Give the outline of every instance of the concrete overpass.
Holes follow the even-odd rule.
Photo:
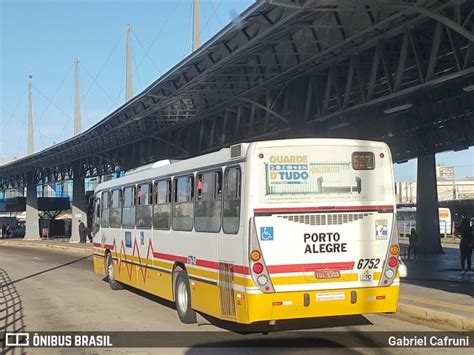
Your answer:
[[[85,214],[84,178],[131,168],[163,158],[182,158],[211,151],[242,141],[287,137],[349,137],[382,140],[390,145],[396,163],[418,157],[418,181],[424,181],[418,188],[420,238],[427,252],[436,250],[437,204],[434,154],[448,150],[464,149],[474,144],[474,29],[473,1],[415,1],[270,0],[257,2],[241,14],[240,21],[229,24],[199,49],[179,63],[142,92],[81,135],[4,166],[0,167],[0,185],[2,189],[28,186],[27,207],[29,220],[34,219],[36,199],[33,185],[74,178],[73,217]]]

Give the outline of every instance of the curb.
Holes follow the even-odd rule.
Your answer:
[[[8,241],[2,241],[1,243],[0,241],[0,246],[4,245],[7,246],[34,248],[45,249],[53,249],[86,254],[92,255],[92,248],[86,248],[88,249],[82,248],[77,248],[64,245],[47,244],[43,244],[35,243],[35,244],[27,242],[21,242],[14,241],[16,242]]]
[[[474,331],[474,319],[451,314],[446,312],[438,311],[433,309],[402,303],[404,302],[399,302],[397,312],[388,316],[414,323],[443,330],[458,331]]]

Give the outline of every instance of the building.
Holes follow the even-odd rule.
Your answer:
[[[455,181],[454,168],[451,166],[446,166],[440,164],[436,166],[437,182],[438,200],[442,201],[459,200],[474,199],[474,177],[466,177]],[[395,182],[395,188],[397,199],[397,203],[404,204],[416,203],[416,192],[417,182],[412,180],[399,182]]]

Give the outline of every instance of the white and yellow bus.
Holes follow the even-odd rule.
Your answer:
[[[396,311],[399,295],[399,249],[396,225],[391,154],[387,145],[379,142],[339,139],[290,139],[238,144],[216,152],[177,162],[162,161],[128,172],[124,177],[98,184],[95,193],[94,234],[94,268],[97,273],[107,276],[112,290],[126,284],[174,302],[181,322],[191,323],[196,321],[196,311],[227,321],[243,324],[262,322],[272,325],[281,320]]]

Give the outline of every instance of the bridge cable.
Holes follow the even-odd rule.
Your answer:
[[[119,90],[117,98],[113,104],[113,105],[109,111],[113,111],[116,107],[120,107],[120,100],[122,93],[122,89],[125,89],[124,79],[125,75],[126,58],[125,58],[121,65],[122,69],[122,73],[120,77],[121,82],[120,80]]]
[[[212,0],[210,2],[213,11],[222,29],[225,25],[221,20],[217,10],[220,6],[222,4],[222,0],[220,0],[219,4],[215,7],[214,5],[214,1]]]
[[[90,72],[80,63],[80,68],[82,68],[87,75],[93,80],[93,84],[95,83],[96,85],[111,102],[113,103],[114,100],[113,99],[106,91],[103,87],[96,82],[96,78],[94,78]],[[84,98],[86,98],[90,90],[84,95]]]
[[[204,33],[205,28],[206,29],[210,22],[210,20],[214,17],[212,16],[214,15],[210,14],[205,24],[201,27],[200,32],[201,37]],[[222,4],[222,0],[220,0],[216,7],[214,8],[213,4],[212,6],[212,1],[210,1],[213,10],[217,17],[218,17],[217,13],[216,13],[219,8]],[[212,36],[212,32],[211,34],[209,29],[209,33],[211,37]],[[219,17],[218,20],[220,23]]]
[[[70,115],[65,127],[64,128],[63,130],[65,135],[64,134],[64,139],[67,139],[67,133],[68,128],[73,116],[72,109],[73,105],[75,88],[75,83],[73,79],[72,84],[72,95],[70,95],[70,101],[68,110],[69,114]]]
[[[157,40],[170,19],[171,17],[172,19],[174,14],[178,8],[182,3],[182,0],[174,2],[176,3],[176,4],[175,8],[165,17],[165,20],[163,24],[149,46],[141,60],[137,65],[137,70],[143,62],[145,57],[150,51],[154,44]]]
[[[81,90],[80,94],[82,98],[83,106],[85,114],[86,122],[86,127],[88,127],[90,123],[88,112],[87,106],[86,103],[86,98],[83,91]],[[82,129],[82,131],[85,131],[85,129]]]
[[[190,28],[192,16],[192,5],[191,5],[188,17],[188,24],[185,38],[185,42],[183,50],[183,58],[184,56],[185,58],[187,49],[189,36],[190,32]]]
[[[53,100],[49,101],[46,107],[41,114],[36,120],[39,125],[39,121],[41,121],[43,117],[48,110],[51,105],[51,104],[56,98],[63,85],[71,72],[74,65],[72,64],[68,69],[61,82],[53,96]],[[70,115],[67,115],[67,117],[70,117]]]
[[[24,99],[25,100],[27,95],[26,94],[27,90],[25,89],[22,94],[21,97],[20,95],[13,111],[6,110],[2,104],[2,109],[8,113],[9,117],[5,122],[5,124],[9,124],[10,120],[11,121],[18,111],[19,107],[23,107],[24,103]],[[25,125],[25,121],[23,121],[23,125]],[[18,151],[19,153],[19,148]],[[20,104],[21,102],[21,106]]]
[[[36,106],[33,106],[33,117],[34,125],[33,123],[34,131],[38,133],[39,133],[39,137],[41,141],[41,149],[38,149],[38,146],[36,146],[37,151],[42,150],[45,146],[44,140],[44,136],[42,130],[38,117],[36,114],[37,113]],[[49,138],[51,141],[51,138],[50,137],[46,137]]]
[[[23,125],[21,130],[20,137],[18,143],[17,152],[15,156],[18,156],[20,153],[21,144],[23,141],[23,136],[25,129],[26,131],[26,126],[27,118],[26,120],[27,114],[27,108],[25,105],[25,109],[23,117]],[[26,98],[26,91],[25,89],[23,97],[17,102],[22,102],[22,107],[24,104],[24,102]],[[10,117],[10,121],[12,117],[13,119],[13,113]],[[16,109],[14,112],[15,113]]]
[[[86,92],[85,97],[87,97],[94,84],[96,84],[96,82],[102,72],[112,55],[115,51],[122,39],[125,33],[122,33],[119,37],[114,46],[109,53],[106,59],[101,67],[93,79],[93,81],[90,86],[88,90]]]
[[[208,25],[209,25],[210,21],[213,17],[212,13],[211,15],[208,16],[206,21],[204,25],[200,28],[200,35],[201,37],[204,33],[204,30],[207,29]],[[222,4],[222,0],[220,0],[216,7],[215,8],[213,7],[214,12],[215,14],[217,10]],[[187,40],[186,43],[184,51],[183,56],[185,55],[187,48],[188,50],[188,45]],[[186,38],[190,37],[189,36],[189,26],[188,28],[188,33]],[[212,36],[212,34],[209,30],[209,35]],[[190,45],[192,48],[192,42],[188,44]],[[191,21],[192,16],[191,15],[190,19]],[[192,21],[188,22],[190,23]]]
[[[73,80],[72,83],[72,94],[70,97],[70,101],[68,109],[68,115],[69,113],[68,119],[64,127],[63,128],[64,136],[63,140],[66,140],[67,138],[67,132],[68,128],[73,116],[72,111],[72,105],[74,97],[75,86],[75,82]]]
[[[153,60],[146,50],[144,46],[140,40],[136,35],[134,31],[132,31],[132,34],[134,38],[135,38],[141,47],[145,52],[143,58],[146,57],[148,58],[157,71],[158,72],[160,71],[158,67]],[[138,74],[138,66],[136,63],[134,73],[134,75],[136,71]],[[134,53],[132,50],[132,54]],[[135,56],[134,59],[135,61]],[[134,62],[137,63],[139,62]]]
[[[52,100],[39,89],[36,85],[32,85],[32,88],[38,93],[46,100],[52,105],[61,113],[66,117],[68,118],[72,117],[61,108]],[[34,119],[36,122],[38,127],[38,131],[42,137],[43,133],[41,131],[41,127],[39,124],[39,120],[34,118]],[[49,136],[45,136],[48,138],[53,142],[54,142],[54,139],[50,139],[52,138]],[[42,140],[42,142],[44,146],[44,142]],[[36,115],[33,116],[36,117]]]
[[[140,76],[136,66],[135,65],[135,70],[133,71],[134,75],[136,73],[138,80],[140,88],[143,88]],[[133,50],[131,51],[132,53],[132,60],[135,64],[136,62],[136,58]],[[138,91],[142,91],[140,90],[142,89],[138,90]],[[136,35],[135,38],[137,38]],[[133,35],[133,30],[132,33]]]

